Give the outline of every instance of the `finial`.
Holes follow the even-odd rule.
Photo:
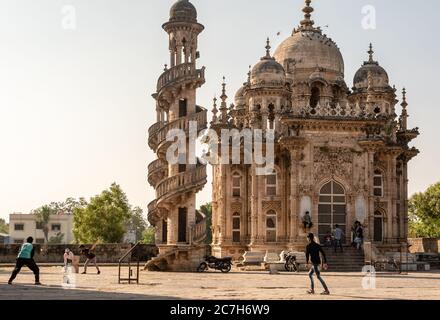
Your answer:
[[[168,66],[166,63],[164,66],[164,71],[167,71],[168,70]]]
[[[409,105],[408,104],[406,100],[406,88],[403,88],[402,93],[402,97],[403,95],[401,106],[404,108],[402,109],[407,109],[405,108]]]
[[[252,83],[251,82],[251,71],[252,67],[253,66],[249,65],[249,70],[247,76],[248,74],[248,84]]]
[[[374,62],[373,55],[374,54],[373,47],[372,43],[370,43],[368,54],[369,54],[369,62]]]
[[[266,43],[266,57],[269,58],[271,57],[270,52],[271,47],[270,44],[270,40],[268,36]]]
[[[303,28],[308,29],[313,29],[314,22],[315,21],[311,20],[311,14],[314,10],[313,6],[312,8],[311,5],[311,0],[306,0],[305,2],[305,6],[302,11],[305,13],[304,18],[300,23]]]
[[[222,88],[222,94],[221,98],[224,102],[227,98],[226,91],[226,81],[225,83],[226,79],[224,75],[223,77]]]
[[[217,115],[218,111],[216,101],[217,103],[217,99],[215,95],[213,99],[213,104],[212,115],[213,113],[212,122],[213,124],[217,123],[218,120]]]

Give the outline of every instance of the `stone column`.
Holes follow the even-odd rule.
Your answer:
[[[251,245],[255,244],[257,237],[257,228],[258,200],[258,184],[255,165],[253,165],[250,170],[251,170],[252,174],[252,181],[251,194],[252,192],[251,201],[251,232],[250,243]]]

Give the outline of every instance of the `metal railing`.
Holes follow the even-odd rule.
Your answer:
[[[128,281],[128,284],[131,284],[132,282],[136,282],[136,284],[139,284],[139,269],[140,261],[139,254],[135,254],[136,258],[135,264],[136,270],[136,274],[135,278],[133,275],[132,262],[132,253],[133,253],[135,249],[137,249],[140,244],[140,242],[136,244],[119,259],[118,270],[118,285],[122,282]],[[127,257],[128,259],[128,278],[122,278],[121,275],[121,271],[122,265]]]

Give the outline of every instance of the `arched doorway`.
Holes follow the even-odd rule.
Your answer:
[[[346,198],[344,188],[338,183],[334,181],[330,181],[322,187],[319,194],[318,215],[318,235],[322,244],[326,235],[331,234],[336,224],[346,233],[346,215],[347,217],[346,208]],[[343,243],[346,241],[343,238]]]
[[[373,236],[373,241],[378,242],[382,242],[383,240],[383,213],[379,210],[375,212],[374,217]]]

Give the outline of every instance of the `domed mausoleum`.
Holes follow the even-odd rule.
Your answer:
[[[219,100],[214,99],[211,127],[220,137],[223,129],[232,132],[262,132],[266,139],[274,135],[274,161],[266,171],[259,170],[266,164],[246,162],[243,147],[239,162],[223,159],[219,150],[219,162],[212,165],[212,242],[208,248],[218,257],[232,256],[236,260],[270,257],[288,249],[303,255],[307,241],[306,236],[311,231],[321,243],[338,225],[345,233],[346,254],[352,258],[339,260],[334,269],[360,271],[366,263],[407,250],[408,224],[408,162],[420,152],[409,144],[419,135],[419,131],[408,127],[408,107],[405,88],[402,92],[401,113],[397,115],[397,90],[391,86],[389,74],[375,58],[372,44],[368,51],[368,59],[362,63],[349,87],[346,82],[343,56],[335,41],[325,35],[312,19],[311,0],[305,0],[304,18],[286,39],[273,52],[268,38],[265,55],[250,68],[246,81],[236,92],[233,103],[229,105],[225,81]],[[197,123],[199,132],[207,127],[207,111],[196,103],[196,91],[204,82],[205,68],[197,68],[197,38],[204,28],[198,21],[196,8],[188,0],[180,0],[171,8],[169,21],[163,27],[169,34],[170,61],[158,81],[157,92],[153,95],[156,100],[157,121],[149,130],[149,144],[158,157],[149,167],[148,181],[156,190],[156,198],[149,206],[149,221],[155,226],[160,255],[148,264],[152,268],[167,270],[194,270],[205,253],[206,224],[207,218],[195,209],[196,194],[206,184],[206,166],[199,164],[169,164],[165,157],[168,146],[167,132],[174,129],[188,130],[190,120]],[[363,250],[356,251],[349,248],[352,241],[351,229],[357,221],[363,228]],[[306,214],[310,217],[312,225],[303,225]],[[221,140],[217,149],[222,150]]]

